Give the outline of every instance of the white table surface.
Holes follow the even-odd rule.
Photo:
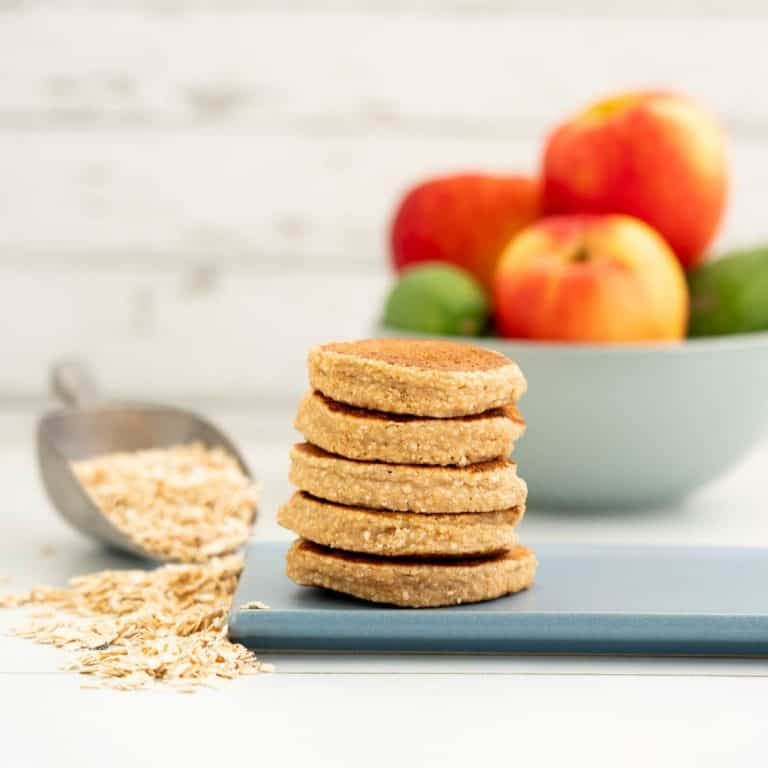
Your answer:
[[[758,765],[767,754],[765,715],[768,698],[768,661],[559,657],[343,655],[267,655],[277,671],[188,696],[167,691],[127,692],[82,690],[78,676],[60,670],[62,652],[4,634],[23,618],[20,612],[4,611],[0,617],[0,766],[211,766],[234,760],[270,765],[454,765],[483,760],[535,760],[537,765],[589,760],[591,765]],[[628,514],[550,514],[530,509],[522,536],[542,540],[750,545],[768,546],[768,444],[764,444],[738,467],[678,508]],[[0,413],[0,475],[6,494],[0,517],[0,590],[20,589],[41,583],[62,583],[71,575],[130,563],[83,540],[55,517],[38,482],[32,441],[34,412]],[[275,507],[291,493],[287,478],[287,450],[293,439],[288,412],[272,409],[262,413],[213,412],[243,445],[247,458],[264,483],[262,513],[254,536],[267,539],[288,537],[274,522]]]

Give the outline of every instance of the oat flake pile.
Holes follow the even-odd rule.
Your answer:
[[[0,607],[37,606],[30,623],[14,634],[76,652],[68,668],[93,677],[94,684],[123,689],[138,689],[160,681],[185,692],[216,681],[270,670],[246,648],[227,640],[226,618],[243,563],[238,555],[213,556],[236,550],[247,538],[257,499],[256,490],[229,455],[196,444],[163,450],[97,457],[74,467],[80,480],[109,517],[149,550],[189,562],[148,570],[104,571],[74,578],[67,588],[39,587],[22,594],[0,595]],[[159,525],[147,525],[154,513]]]
[[[218,448],[209,449],[199,442],[165,449],[110,454],[76,462],[72,466],[75,475],[105,516],[145,550],[161,558],[185,562],[204,562],[212,557],[230,553],[242,546],[248,538],[258,499],[257,489],[232,456]]]

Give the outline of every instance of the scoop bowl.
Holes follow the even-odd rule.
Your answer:
[[[44,487],[53,506],[66,521],[83,534],[113,548],[146,559],[161,562],[162,558],[143,549],[106,518],[76,478],[71,466],[72,462],[106,453],[134,451],[169,447],[179,443],[201,442],[209,447],[220,447],[233,456],[249,478],[251,473],[235,445],[222,431],[197,414],[177,408],[158,405],[102,402],[92,376],[80,362],[65,362],[54,366],[51,372],[52,390],[67,407],[47,414],[39,422],[37,432],[37,456]]]

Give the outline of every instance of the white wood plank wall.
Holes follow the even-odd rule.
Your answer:
[[[5,358],[0,370],[0,398],[37,397],[44,390],[46,365],[57,355],[80,353],[100,369],[108,386],[119,393],[160,397],[293,398],[302,390],[305,347],[324,338],[360,336],[372,330],[386,286],[386,224],[391,207],[406,184],[426,174],[468,168],[535,171],[541,141],[552,122],[600,94],[635,86],[662,85],[690,92],[716,109],[730,130],[734,175],[731,207],[722,245],[768,239],[765,199],[768,186],[768,21],[759,2],[564,2],[368,2],[150,1],[88,3],[0,1],[0,340]]]

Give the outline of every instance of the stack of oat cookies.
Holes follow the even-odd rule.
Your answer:
[[[523,516],[527,490],[514,462],[507,458],[525,425],[514,406],[527,387],[518,365],[496,352],[448,341],[381,339],[322,345],[309,354],[310,391],[300,405],[295,425],[308,442],[296,445],[291,452],[291,481],[300,489],[279,512],[279,523],[300,535],[287,555],[287,575],[299,584],[323,587],[373,601],[411,607],[439,606],[487,600],[524,589],[532,584],[537,564],[532,551],[518,545],[515,526]]]

